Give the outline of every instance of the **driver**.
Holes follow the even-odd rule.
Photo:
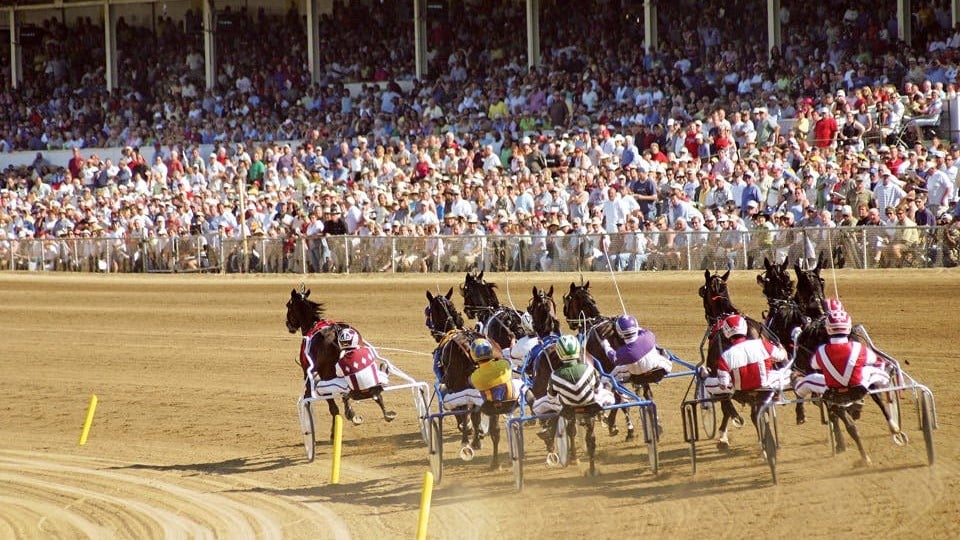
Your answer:
[[[607,339],[603,339],[601,344],[608,358],[614,366],[610,375],[622,382],[629,379],[633,375],[644,375],[657,370],[662,370],[661,378],[672,370],[672,362],[662,354],[656,345],[656,339],[654,333],[646,329],[640,328],[636,319],[630,315],[620,315],[614,322],[614,327],[617,334],[623,341],[623,345],[614,349]]]
[[[780,390],[789,382],[789,368],[774,369],[774,364],[786,362],[787,358],[786,352],[782,347],[758,338],[747,338],[748,327],[746,319],[740,315],[731,315],[722,320],[720,330],[731,343],[730,347],[722,353],[718,364],[716,377],[708,376],[705,366],[700,368],[706,391],[712,396],[727,396],[737,391],[749,391],[761,389]]]
[[[378,386],[382,387],[389,384],[389,379],[387,374],[378,367],[375,354],[370,347],[362,345],[359,333],[354,328],[346,327],[339,331],[337,337],[341,352],[336,367],[337,377],[327,381],[317,381],[317,392],[328,393],[349,392],[347,391],[363,392]]]
[[[503,349],[503,356],[510,361],[515,369],[521,369],[531,351],[542,342],[536,334],[533,327],[533,319],[529,312],[524,312],[520,317],[521,326],[525,334],[514,341],[513,346]]]

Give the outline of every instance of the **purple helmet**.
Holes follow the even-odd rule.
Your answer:
[[[638,321],[632,315],[623,315],[618,317],[615,322],[616,333],[626,342],[631,342],[636,339],[639,329]]]

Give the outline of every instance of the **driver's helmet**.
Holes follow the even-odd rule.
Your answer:
[[[471,343],[470,350],[474,362],[479,363],[491,360],[493,356],[493,347],[489,340],[482,338],[477,338]]]
[[[730,315],[724,319],[721,329],[724,336],[728,339],[730,339],[737,335],[746,336],[748,328],[746,320],[742,315]]]
[[[847,313],[838,299],[831,298],[825,301],[824,304],[826,315],[825,327],[828,335],[847,335],[851,332],[852,324],[852,320],[848,313]]]
[[[575,361],[579,359],[580,353],[580,342],[574,335],[563,335],[556,341],[556,350],[561,361],[566,362]]]
[[[349,350],[359,348],[359,341],[360,337],[356,330],[352,328],[343,328],[338,335],[338,342],[341,350]]]
[[[622,315],[616,318],[615,324],[616,332],[626,343],[630,343],[636,340],[639,330],[639,326],[636,318],[630,315]]]
[[[534,334],[534,328],[532,315],[527,312],[521,313],[520,319],[521,325],[524,331],[528,334]]]

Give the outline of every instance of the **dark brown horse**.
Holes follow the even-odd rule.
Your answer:
[[[475,274],[467,272],[464,283],[460,288],[460,292],[464,299],[464,314],[469,318],[477,320],[481,326],[480,330],[491,340],[502,348],[511,347],[517,338],[523,336],[523,330],[521,324],[519,311],[501,305],[496,290],[496,284],[484,281],[484,271]]]
[[[476,367],[470,354],[470,346],[476,338],[484,337],[480,333],[463,328],[463,317],[453,304],[451,299],[453,292],[452,288],[444,295],[434,295],[427,291],[428,308],[432,333],[438,343],[437,348],[434,352],[434,370],[442,395],[449,395],[473,389],[470,378]],[[468,446],[473,450],[479,450],[482,446],[481,416],[485,414],[489,419],[489,432],[493,445],[493,457],[489,468],[494,469],[499,466],[499,456],[500,428],[498,420],[499,415],[508,411],[505,406],[485,401],[480,407],[457,415],[458,427],[461,432],[461,443],[464,448]],[[494,344],[494,356],[498,358],[501,354],[498,346]]]
[[[352,328],[348,324],[324,319],[325,308],[323,304],[309,300],[310,290],[301,287],[300,291],[291,290],[291,296],[287,303],[286,326],[290,333],[300,332],[303,336],[310,336],[308,350],[302,350],[298,362],[302,368],[305,382],[304,397],[313,397],[316,380],[331,380],[337,377],[336,368],[341,352],[337,338],[339,331],[345,328]],[[395,413],[386,411],[382,397],[382,386],[365,391],[363,395],[343,394],[342,399],[345,417],[355,424],[361,424],[362,418],[354,413],[349,399],[373,399],[381,409],[385,420],[390,421],[396,417]],[[335,399],[326,399],[331,416],[336,417],[340,411]],[[331,439],[333,436],[333,429],[331,425]]]
[[[533,320],[533,325],[535,333],[542,338],[554,335],[559,335],[560,331],[557,315],[556,303],[553,297],[554,289],[552,285],[549,290],[538,289],[535,285],[532,290],[532,296],[527,309]]]
[[[765,325],[745,315],[731,303],[727,283],[730,272],[713,274],[708,269],[705,273],[705,283],[698,291],[702,299],[708,327],[705,334],[707,345],[707,351],[704,357],[706,367],[712,376],[716,376],[720,355],[732,345],[719,329],[723,319],[730,315],[739,314],[748,322],[748,338],[759,339],[780,346],[779,340]],[[720,401],[722,417],[719,429],[720,435],[717,444],[719,448],[724,449],[730,447],[727,430],[728,423],[731,418],[742,426],[743,420],[730,400]]]

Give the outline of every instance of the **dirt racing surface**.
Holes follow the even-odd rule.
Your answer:
[[[387,405],[400,414],[392,424],[384,423],[371,402],[357,405],[365,423],[345,426],[341,484],[330,485],[329,414],[317,408],[317,460],[306,463],[295,405],[302,383],[296,360],[301,339],[284,327],[285,303],[301,276],[122,276],[0,273],[0,538],[411,538],[415,535],[422,480],[429,463],[409,391],[386,392]],[[731,430],[732,449],[721,453],[710,440],[698,445],[698,471],[692,474],[689,447],[683,440],[680,406],[690,377],[667,379],[653,390],[663,423],[660,475],[651,474],[645,446],[598,430],[600,477],[584,478],[584,467],[546,468],[544,445],[526,428],[525,490],[515,493],[506,440],[501,441],[502,469],[490,471],[490,440],[471,463],[460,462],[452,421],[445,421],[444,475],[434,490],[428,537],[449,538],[784,537],[843,537],[956,538],[960,533],[960,450],[957,335],[958,271],[824,272],[829,292],[836,285],[854,321],[865,324],[877,346],[903,362],[908,373],[931,388],[936,398],[940,429],[934,433],[936,462],[929,468],[912,395],[904,395],[904,429],[912,440],[905,448],[893,445],[877,408],[868,401],[859,425],[874,466],[856,469],[856,450],[833,457],[814,409],[807,424],[795,426],[792,408],[780,409],[779,485],[774,486],[751,427]],[[320,276],[305,279],[314,299],[326,303],[329,316],[352,323],[396,365],[416,378],[432,383],[429,354],[435,345],[423,324],[424,292],[459,286],[464,276]],[[705,324],[698,288],[704,280],[700,273],[648,273],[617,276],[626,307],[679,357],[697,363]],[[501,300],[525,307],[533,287],[556,287],[557,304],[576,274],[486,275],[498,284]],[[731,295],[737,307],[757,318],[765,306],[754,271],[731,275]],[[585,275],[605,314],[621,311],[609,274]],[[86,446],[77,445],[92,393],[100,400]]]

